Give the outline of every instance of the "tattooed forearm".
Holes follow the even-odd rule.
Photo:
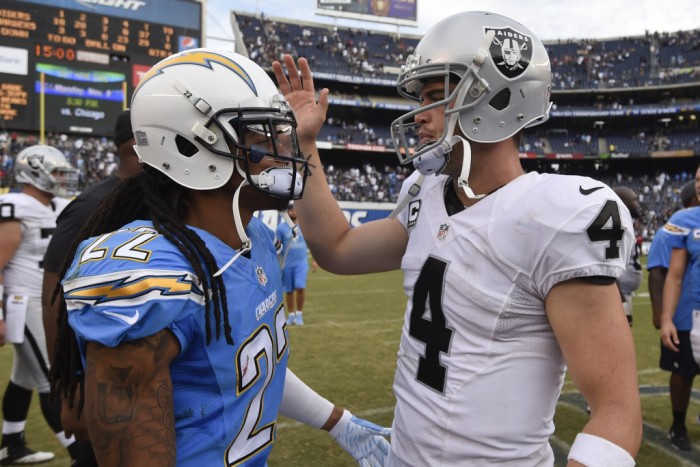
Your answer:
[[[123,344],[115,348],[108,348],[95,343],[88,344],[86,376],[86,418],[96,455],[101,466],[138,465],[175,466],[175,431],[172,401],[172,386],[169,370],[169,364],[179,351],[176,339],[166,330],[155,335],[138,341]]]

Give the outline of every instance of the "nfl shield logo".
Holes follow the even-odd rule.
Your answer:
[[[445,240],[446,237],[449,230],[449,224],[445,223],[440,225],[439,230],[437,234],[437,239],[441,241]]]
[[[507,79],[515,79],[525,71],[529,65],[532,57],[533,50],[533,42],[531,37],[516,31],[509,27],[503,28],[494,28],[486,27],[484,31],[485,34],[492,30],[495,34],[490,46],[489,53],[498,71]]]
[[[267,284],[268,280],[266,275],[262,267],[257,265],[256,269],[256,273],[259,283],[263,286]]]

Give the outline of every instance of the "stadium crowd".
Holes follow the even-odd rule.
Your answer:
[[[623,87],[681,83],[700,80],[700,30],[669,33],[648,32],[641,37],[595,40],[591,39],[567,39],[545,44],[552,61],[554,89]],[[250,58],[266,67],[286,53],[307,57],[323,72],[394,80],[396,71],[385,66],[404,62],[419,41],[415,38],[383,32],[274,19],[238,13],[236,18]],[[542,155],[552,152],[592,155],[607,152],[644,153],[661,150],[691,150],[696,154],[700,153],[700,133],[695,121],[672,128],[636,129],[627,131],[596,128],[585,131],[550,128],[525,133],[519,150]],[[330,188],[339,201],[375,202],[396,202],[402,182],[410,175],[412,168],[399,166],[388,153],[387,164],[357,163],[353,165],[331,165],[327,168]],[[644,210],[638,231],[648,241],[680,205],[678,194],[680,187],[693,175],[683,171],[633,175],[599,170],[592,175],[611,185],[626,185],[638,192]],[[48,133],[45,143],[61,150],[79,171],[79,186],[82,190],[114,174],[118,163],[113,141],[103,137],[70,137],[64,134]],[[388,128],[340,116],[329,116],[319,139],[335,145],[359,144],[392,148]],[[0,133],[0,188],[12,188],[14,158],[23,148],[38,143],[36,134]],[[598,108],[620,109],[635,104],[612,97],[609,102],[598,102]],[[362,99],[362,96],[340,96],[346,99]]]
[[[600,180],[611,186],[627,186],[638,192],[643,215],[638,221],[637,230],[644,240],[651,240],[656,232],[681,205],[679,194],[682,185],[694,177],[692,173],[684,171],[662,171],[652,174],[624,174],[609,168],[595,168],[591,162],[589,173],[582,173],[580,166],[575,169],[577,174],[590,176]],[[336,199],[340,201],[396,203],[403,182],[412,172],[412,167],[400,165],[394,162],[393,154],[387,154],[387,164],[360,163],[355,165],[329,165],[326,169],[329,184]],[[59,148],[72,164],[79,169],[79,189],[85,189],[114,174],[118,165],[115,146],[110,139],[90,137],[71,137],[64,134],[49,134],[45,143]],[[3,133],[0,137],[0,187],[11,190],[14,186],[13,169],[15,156],[24,148],[37,143],[37,137],[31,134]],[[556,170],[560,173],[572,173],[570,168],[563,166]],[[528,142],[524,141],[521,150],[526,150]],[[357,134],[365,134],[363,129]]]
[[[700,30],[672,32],[647,32],[644,36],[606,39],[573,39],[544,42],[552,63],[553,89],[620,88],[686,83],[700,81]],[[379,79],[393,79],[389,68],[404,62],[417,43],[417,39],[399,34],[308,23],[300,23],[289,20],[270,19],[263,14],[258,17],[239,12],[237,19],[246,47],[251,58],[266,67],[286,53],[306,57],[319,70],[329,73]]]

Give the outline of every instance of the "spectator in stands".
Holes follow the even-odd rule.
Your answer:
[[[328,189],[315,143],[328,107],[328,89],[321,89],[317,100],[308,61],[284,55],[284,64],[272,63],[277,82],[296,112],[301,147],[315,170],[308,180],[305,196],[295,205],[310,248],[320,266],[336,274],[358,274],[402,268],[408,300],[394,386],[396,402],[389,466],[480,464],[552,465],[555,459],[548,441],[553,431],[553,415],[567,368],[592,409],[591,417],[570,448],[569,460],[585,465],[633,466],[642,439],[642,421],[633,342],[615,281],[623,272],[635,240],[629,212],[609,187],[592,179],[523,172],[517,147],[522,128],[540,123],[548,117],[551,71],[544,47],[526,27],[500,15],[482,12],[465,12],[452,15],[430,28],[407,61],[398,82],[399,92],[421,106],[391,123],[400,159],[418,169],[403,185],[402,197],[410,196],[397,218],[382,219],[351,228]],[[502,60],[500,43],[513,30],[527,42],[527,51],[510,68]],[[406,130],[419,125],[420,147],[407,147]]]
[[[59,281],[59,272],[66,258],[66,254],[81,228],[85,225],[92,214],[96,212],[99,204],[105,197],[121,180],[139,172],[142,166],[134,149],[135,142],[131,125],[130,110],[126,109],[117,117],[114,130],[114,143],[117,148],[119,165],[117,173],[88,188],[69,204],[57,219],[57,226],[46,251],[44,259],[44,270],[42,292],[42,302],[44,326],[50,362],[53,366],[58,311],[62,305],[58,300],[56,287]],[[76,433],[81,440],[85,438],[87,428],[84,417],[79,421],[75,412],[71,410],[70,404],[62,404],[62,423],[67,432]],[[76,465],[82,467],[97,466],[90,443],[81,441],[76,460]]]
[[[618,286],[620,290],[623,305],[629,324],[632,325],[633,319],[633,293],[640,287],[642,280],[642,268],[635,233],[635,241],[630,254],[630,259],[623,274],[617,281]],[[618,195],[630,212],[631,215],[634,220],[638,219],[640,215],[640,206],[638,202],[636,193],[630,188],[624,186],[614,187],[613,191]]]
[[[700,372],[697,361],[693,356],[695,348],[700,349],[700,341],[694,342],[693,337],[695,325],[693,318],[693,310],[700,310],[700,292],[697,283],[700,272],[700,247],[693,233],[700,229],[700,206],[698,206],[698,188],[700,188],[700,168],[698,168],[694,185],[694,196],[690,197],[686,194],[683,198],[689,200],[688,205],[697,204],[689,209],[684,209],[674,214],[655,238],[649,255],[648,266],[650,270],[649,289],[655,318],[661,300],[661,313],[659,319],[661,341],[663,346],[660,363],[661,368],[672,372],[670,382],[673,423],[669,431],[669,437],[673,445],[679,449],[687,451],[691,449],[691,443],[687,431],[685,420],[694,377]],[[665,273],[662,268],[667,269],[661,297],[659,297],[658,279]]]

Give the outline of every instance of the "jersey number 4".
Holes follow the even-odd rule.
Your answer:
[[[622,239],[624,234],[624,230],[621,226],[621,221],[618,204],[612,200],[607,200],[600,212],[588,228],[586,229],[586,233],[592,242],[609,242],[605,250],[605,255],[606,259],[616,259],[620,257],[620,252],[619,243]]]
[[[444,393],[447,369],[440,361],[440,354],[449,352],[453,331],[447,325],[443,310],[442,299],[447,263],[434,257],[429,257],[426,261],[414,286],[413,305],[410,315],[409,335],[425,344],[425,355],[419,358],[418,368],[416,379],[426,385],[441,393]],[[426,307],[429,303],[430,317],[425,317]]]

